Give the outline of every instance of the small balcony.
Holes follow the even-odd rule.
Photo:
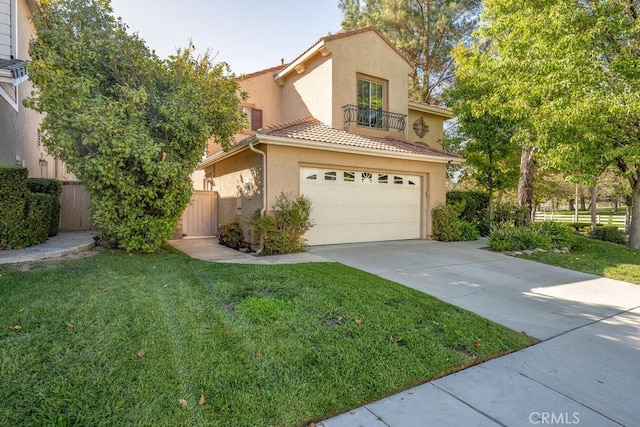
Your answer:
[[[404,132],[406,125],[406,119],[407,115],[385,111],[379,109],[349,104],[342,107],[344,115],[344,122],[348,125],[353,124],[374,129],[383,130],[395,129]]]

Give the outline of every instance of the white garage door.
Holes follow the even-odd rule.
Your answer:
[[[312,219],[315,226],[306,233],[305,237],[310,245],[393,240],[420,238],[421,208],[421,184],[420,177],[390,173],[310,168],[300,168],[301,193],[312,199]]]

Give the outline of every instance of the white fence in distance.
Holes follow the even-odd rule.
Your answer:
[[[587,213],[585,214],[579,214],[577,218],[575,214],[563,213],[555,213],[551,211],[536,211],[534,218],[535,222],[549,221],[569,223],[591,223],[591,215]],[[596,223],[603,225],[616,226],[622,230],[626,229],[626,214],[596,214]]]

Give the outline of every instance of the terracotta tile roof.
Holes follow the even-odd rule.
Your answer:
[[[247,74],[244,74],[237,77],[236,80],[242,80],[244,79],[256,77],[263,74],[270,73],[275,73],[285,68],[290,64],[284,64],[280,65],[261,70]]]
[[[349,147],[365,148],[395,153],[412,154],[447,158],[462,159],[459,155],[430,147],[420,143],[415,143],[400,139],[387,137],[372,137],[354,134],[341,130],[332,128],[312,117],[308,117],[303,119],[282,123],[260,129],[255,136],[266,135],[331,144]]]

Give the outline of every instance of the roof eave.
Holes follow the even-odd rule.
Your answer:
[[[449,119],[454,117],[451,110],[427,105],[421,103],[417,103],[409,100],[408,104],[408,108],[417,111],[426,112],[435,115],[443,117]]]
[[[464,159],[457,157],[453,157],[435,156],[423,154],[405,153],[393,151],[381,150],[362,147],[347,146],[343,146],[336,144],[286,137],[281,137],[270,135],[256,135],[259,142],[277,145],[285,145],[300,148],[307,148],[351,154],[359,154],[379,157],[394,158],[408,160],[429,161],[433,163],[438,163],[459,165],[463,163]]]
[[[274,81],[278,82],[279,80],[284,78],[288,75],[295,71],[297,66],[306,62],[318,53],[325,44],[324,39],[321,39],[298,58],[289,64],[283,69],[274,75]]]
[[[238,142],[231,150],[227,151],[222,151],[213,155],[213,156],[208,157],[201,162],[196,165],[196,170],[204,169],[209,166],[234,155],[244,150],[248,149],[249,143],[258,141],[255,134]]]

